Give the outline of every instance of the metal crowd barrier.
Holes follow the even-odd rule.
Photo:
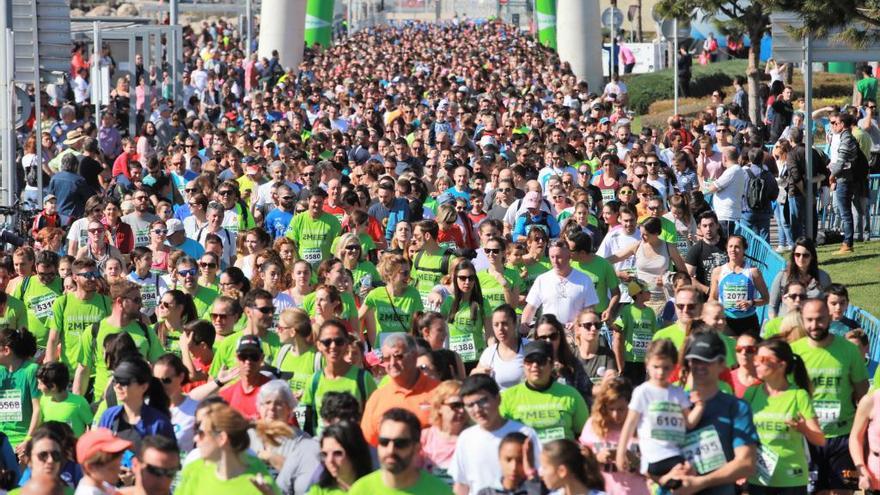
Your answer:
[[[869,231],[864,233],[872,238],[880,238],[880,174],[873,174],[869,176],[869,194],[866,214],[869,219]],[[816,201],[819,226],[820,231],[835,230],[840,231],[839,218],[833,199],[833,192],[829,191],[830,196],[823,198],[821,193],[818,195]],[[858,235],[858,226],[855,226],[855,234]]]

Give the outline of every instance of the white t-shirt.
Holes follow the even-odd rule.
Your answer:
[[[518,351],[515,357],[508,361],[503,360],[499,354],[497,345],[485,348],[480,357],[478,366],[491,369],[493,377],[502,391],[520,383],[523,379],[523,349],[529,339],[521,339]]]
[[[689,408],[691,404],[685,391],[680,387],[671,385],[666,388],[657,387],[648,382],[644,382],[634,389],[628,409],[642,414],[637,429],[641,457],[641,472],[645,471],[649,463],[655,463],[681,454],[681,449],[686,429],[683,408]]]
[[[541,307],[543,314],[554,314],[561,323],[565,325],[573,321],[581,310],[598,304],[599,300],[592,281],[585,273],[572,269],[567,277],[562,277],[552,270],[538,276],[535,281],[526,298],[526,302],[536,308]]]
[[[88,238],[87,226],[91,220],[87,216],[76,220],[72,223],[69,231],[67,237],[68,242],[75,239],[78,241],[77,248],[85,246],[87,244]]]
[[[449,466],[449,474],[454,482],[469,486],[469,495],[475,495],[480,489],[488,487],[501,488],[500,483],[502,475],[498,454],[501,441],[510,432],[520,432],[530,437],[533,450],[535,469],[540,468],[539,464],[541,445],[534,430],[516,421],[508,420],[501,428],[490,432],[477,425],[472,426],[464,430],[459,436],[456,443],[456,448]]]
[[[128,280],[135,283],[139,286],[142,299],[142,304],[141,313],[148,317],[154,314],[160,299],[169,288],[165,280],[162,276],[152,273],[148,273],[147,278],[141,279],[136,272],[132,271],[128,276]]]
[[[747,179],[747,175],[740,165],[736,164],[726,168],[719,178],[713,183],[718,189],[713,196],[713,209],[721,221],[736,221],[740,219],[742,215],[743,198]]]
[[[172,405],[169,407],[171,414],[171,418],[174,431],[180,451],[184,453],[188,452],[194,448],[195,420],[195,415],[198,402],[187,396],[179,406]]]

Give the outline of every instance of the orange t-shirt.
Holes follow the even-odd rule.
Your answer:
[[[430,426],[430,415],[432,395],[433,390],[438,386],[440,382],[420,372],[420,376],[414,386],[410,389],[406,389],[400,386],[392,379],[385,385],[377,389],[369,398],[364,408],[361,425],[365,438],[370,445],[376,446],[378,442],[379,423],[382,415],[391,408],[402,408],[410,411],[418,417],[423,428]]]

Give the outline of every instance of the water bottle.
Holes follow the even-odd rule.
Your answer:
[[[367,287],[371,288],[372,286],[372,279],[371,275],[367,274],[361,278],[360,283],[360,287],[362,288]]]

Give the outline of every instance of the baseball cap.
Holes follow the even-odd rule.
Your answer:
[[[552,346],[549,342],[542,340],[536,340],[528,343],[524,346],[524,351],[523,358],[527,359],[530,357],[536,357],[544,359],[549,359],[553,354]]]
[[[245,335],[240,338],[236,351],[236,353],[239,353],[247,351],[254,351],[262,353],[262,349],[261,342],[260,338],[254,335]]]
[[[719,334],[713,331],[708,331],[699,333],[693,335],[686,348],[685,359],[694,359],[706,362],[711,362],[725,359],[726,355],[726,347]]]
[[[527,208],[531,209],[532,208],[540,208],[541,198],[539,193],[535,191],[529,191],[523,199],[523,205]]]
[[[603,117],[599,119],[599,124],[603,124],[611,122],[610,121],[610,119],[606,117]]]
[[[85,463],[96,454],[100,452],[111,454],[120,453],[132,448],[132,442],[116,437],[108,428],[95,428],[83,434],[78,440],[76,446],[76,453],[77,461],[80,465]]]
[[[49,194],[45,196],[44,195],[43,201],[46,202],[53,201],[57,201],[57,197],[53,194]]]
[[[175,218],[171,218],[166,221],[166,226],[169,235],[179,232],[183,232],[185,229],[183,224],[181,220]]]

